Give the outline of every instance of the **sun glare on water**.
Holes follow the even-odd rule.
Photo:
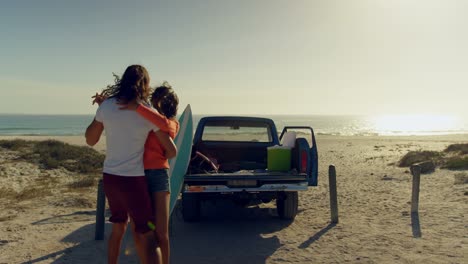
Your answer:
[[[413,135],[446,133],[449,132],[456,133],[459,128],[458,126],[459,121],[457,117],[444,115],[387,115],[383,116],[380,116],[373,118],[372,122],[377,133],[385,135],[394,134]]]

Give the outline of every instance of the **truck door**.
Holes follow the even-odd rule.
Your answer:
[[[288,130],[305,130],[310,131],[311,135],[310,145],[306,142],[300,140],[295,142],[300,142],[299,146],[295,146],[299,148],[299,157],[300,164],[299,168],[300,172],[304,172],[307,174],[308,186],[318,186],[318,154],[315,136],[314,132],[312,127],[302,126],[285,126],[280,136],[280,142],[285,134]]]

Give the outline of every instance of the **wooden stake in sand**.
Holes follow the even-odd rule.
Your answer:
[[[417,165],[413,165],[415,166],[411,166],[411,172],[413,176],[412,189],[411,211],[413,213],[414,213],[418,212],[419,204],[420,181],[421,166]]]
[[[102,179],[100,179],[98,184],[97,199],[96,220],[95,233],[95,240],[102,240],[104,239],[105,217],[105,196],[103,188],[103,183]]]
[[[413,176],[412,190],[411,211],[411,221],[413,237],[415,238],[419,238],[422,236],[421,231],[419,217],[419,201],[420,183],[420,179],[421,167],[418,165],[415,165],[411,166],[411,172]]]
[[[338,223],[338,208],[337,193],[336,174],[336,170],[334,165],[330,165],[329,168],[329,179],[330,199],[331,219],[332,224],[333,223]]]

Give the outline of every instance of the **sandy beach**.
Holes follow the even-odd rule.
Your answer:
[[[456,175],[468,174],[468,171],[453,171],[437,168],[435,172],[421,176],[421,185],[419,217],[421,238],[413,237],[414,228],[411,224],[410,204],[412,179],[408,168],[399,168],[394,164],[410,150],[427,150],[442,151],[450,144],[468,142],[468,135],[385,137],[327,136],[321,135],[317,137],[319,154],[319,185],[299,194],[299,213],[293,222],[279,220],[274,203],[246,208],[240,208],[228,203],[205,204],[202,221],[198,223],[184,223],[179,211],[174,215],[171,231],[172,263],[415,263],[467,263],[468,233],[464,216],[468,211],[468,185],[455,181]],[[54,179],[43,184],[48,192],[39,199],[34,198],[34,193],[22,200],[9,200],[0,194],[0,263],[106,263],[106,241],[94,241],[96,186],[81,188],[64,188],[83,176],[63,169],[45,170],[26,162],[15,160],[19,153],[0,148],[0,191],[5,192],[17,192],[42,184],[43,179]],[[328,167],[331,163],[336,165],[338,189],[339,224],[330,224],[328,180]],[[138,263],[130,236],[124,242],[120,263]],[[22,139],[34,140],[55,139],[72,144],[85,145],[83,136],[44,137],[26,136]],[[104,151],[106,143],[102,140],[95,148],[100,151]],[[0,136],[0,140],[18,138],[11,136]],[[106,238],[109,234],[110,225],[107,221],[106,228]]]

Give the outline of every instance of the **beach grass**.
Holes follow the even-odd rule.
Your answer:
[[[29,147],[32,145],[32,141],[29,141],[21,139],[16,139],[12,140],[0,140],[0,147],[11,150],[16,151]]]
[[[55,169],[62,167],[72,172],[85,173],[92,173],[101,170],[105,156],[92,148],[85,146],[78,146],[72,145],[56,140],[32,141],[17,139],[12,140],[0,140],[0,147],[15,151],[21,151],[22,153],[20,159],[33,163],[38,163],[44,169]]]
[[[441,158],[443,154],[439,152],[435,151],[410,151],[402,157],[398,163],[399,168],[400,167],[408,167],[416,163],[432,160],[433,161],[437,161]]]
[[[102,164],[104,160],[104,155],[87,146],[76,146],[55,140],[38,141],[34,146],[32,154],[39,154],[39,162],[47,169],[54,169],[59,167],[63,167],[70,171],[84,173],[88,173],[93,172],[102,168]]]
[[[453,144],[448,146],[445,150],[445,152],[458,152],[462,154],[468,154],[468,143],[464,143],[462,144]]]
[[[398,167],[408,167],[420,162],[431,161],[435,163],[433,164],[440,165],[442,169],[457,170],[468,170],[468,146],[467,142],[462,144],[452,144],[447,147],[444,151],[429,151],[425,150],[415,151],[410,151],[401,158],[398,163]]]
[[[453,156],[455,157],[451,157],[446,160],[445,159],[445,164],[441,167],[444,168],[452,170],[468,170],[468,156]]]

